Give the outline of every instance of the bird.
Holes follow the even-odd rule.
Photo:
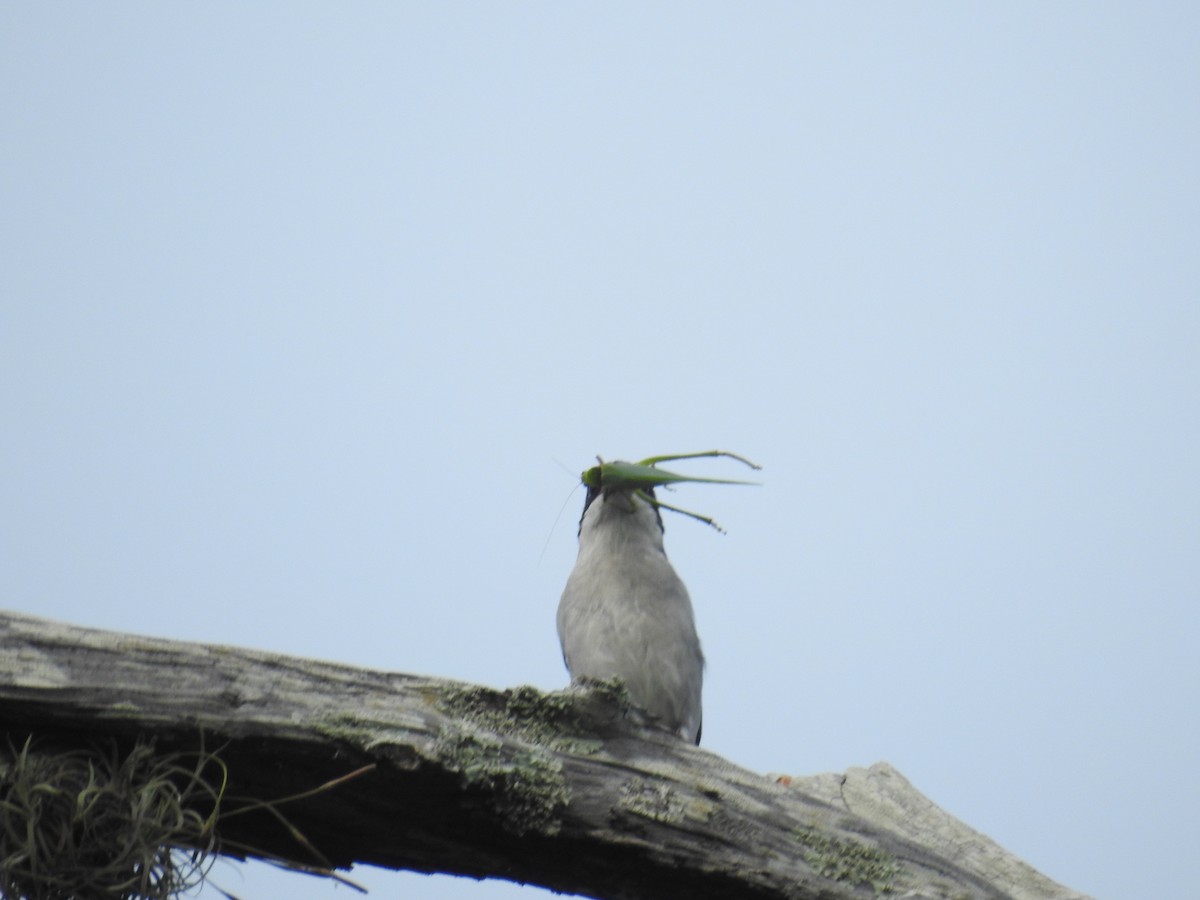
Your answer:
[[[646,711],[659,725],[698,746],[702,727],[702,683],[705,664],[688,590],[665,555],[663,521],[651,486],[635,486],[620,481],[608,486],[598,480],[588,488],[578,532],[578,556],[563,591],[557,611],[557,628],[566,665],[572,680],[620,678],[632,702]]]

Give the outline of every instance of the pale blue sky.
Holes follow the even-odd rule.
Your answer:
[[[1200,621],[1200,189],[1200,14],[1194,4],[101,4],[6,4],[0,7],[0,606],[93,626],[257,648],[496,685],[563,685],[553,612],[573,559],[581,493],[564,500],[595,453],[618,459],[722,446],[763,462],[763,488],[683,487],[676,501],[717,517],[728,536],[675,516],[667,520],[667,549],[692,593],[707,657],[704,745],[749,769],[806,774],[889,760],[934,800],[1061,882],[1108,900],[1193,893]],[[534,897],[536,890],[359,870],[376,897]],[[217,869],[218,882],[247,898],[352,896],[311,878]]]

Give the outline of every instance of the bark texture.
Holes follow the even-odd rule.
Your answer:
[[[55,745],[85,748],[99,741],[152,740],[157,751],[217,751],[229,775],[223,808],[298,795],[371,764],[367,773],[276,807],[306,839],[307,847],[267,808],[219,818],[216,832],[230,855],[289,859],[305,865],[368,863],[389,868],[506,879],[599,898],[776,898],[837,900],[868,897],[1064,900],[1083,896],[1059,886],[933,805],[886,763],[833,775],[781,780],[756,774],[648,726],[617,684],[547,694],[526,686],[503,690],[219,646],[183,643],[87,629],[0,612],[0,727],[9,739],[0,743],[1,756],[31,735]]]

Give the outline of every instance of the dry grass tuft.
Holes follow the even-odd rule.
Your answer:
[[[152,745],[140,742],[125,754],[112,742],[87,750],[60,750],[28,740],[19,748],[10,744],[8,753],[0,753],[0,896],[14,900],[68,900],[72,898],[170,898],[202,882],[217,848],[214,825],[219,812],[225,781],[224,765],[216,755],[207,752],[156,754]]]

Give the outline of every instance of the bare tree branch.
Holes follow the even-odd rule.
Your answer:
[[[224,853],[343,867],[362,862],[390,868],[507,879],[600,898],[861,898],[877,894],[911,898],[1077,898],[934,806],[886,764],[781,784],[647,726],[617,684],[549,694],[525,687],[502,691],[454,682],[367,670],[228,647],[175,642],[86,629],[13,614],[0,614],[0,724],[14,747],[30,734],[81,748],[101,737],[124,742],[151,738],[157,751],[216,750],[229,774],[217,830]],[[229,815],[233,808],[298,795],[305,796]]]

